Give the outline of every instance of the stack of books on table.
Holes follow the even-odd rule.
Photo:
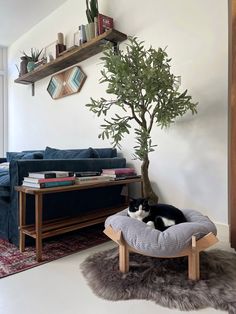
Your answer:
[[[64,171],[43,171],[39,172],[29,173],[28,177],[24,177],[23,183],[22,185],[27,187],[38,188],[45,188],[63,186],[67,186],[72,185],[75,183],[75,179],[74,172]]]
[[[82,172],[75,172],[75,182],[76,184],[91,183],[97,183],[106,181],[110,181],[112,179],[108,176],[101,176],[101,174],[100,172],[92,171],[86,171]]]
[[[110,169],[103,169],[102,172],[101,176],[108,176],[113,180],[119,180],[133,178],[141,177],[139,174],[138,176],[134,168],[112,168]]]

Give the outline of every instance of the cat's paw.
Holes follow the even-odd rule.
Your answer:
[[[154,222],[153,221],[149,221],[146,223],[149,227],[154,228],[155,228]]]

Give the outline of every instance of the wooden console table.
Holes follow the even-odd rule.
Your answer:
[[[88,214],[82,214],[77,217],[69,218],[68,217],[46,221],[42,221],[43,197],[46,194],[55,193],[59,193],[104,187],[107,187],[115,185],[121,185],[128,186],[129,184],[138,182],[142,184],[142,179],[139,177],[135,178],[114,181],[90,183],[77,184],[69,186],[65,186],[50,188],[32,188],[21,186],[16,186],[15,188],[19,193],[19,227],[20,237],[19,246],[22,253],[25,249],[25,234],[36,239],[36,259],[38,262],[42,261],[42,240],[45,238],[76,230],[88,226],[100,223],[105,221],[107,217],[126,208],[128,204],[128,195],[126,198],[124,204],[115,207],[99,209]],[[26,195],[29,194],[34,195],[35,199],[35,224],[31,225],[26,225]]]

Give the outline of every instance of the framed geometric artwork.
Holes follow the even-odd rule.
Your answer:
[[[86,76],[79,66],[74,66],[74,67],[59,73],[52,76],[48,85],[47,90],[50,95],[53,99],[57,99],[63,97],[79,92],[86,79]]]

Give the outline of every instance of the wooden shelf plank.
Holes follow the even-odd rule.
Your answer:
[[[25,193],[34,195],[39,194],[58,193],[71,191],[89,189],[104,187],[107,187],[117,185],[126,185],[126,184],[142,182],[142,178],[137,176],[137,178],[124,179],[120,180],[109,181],[88,183],[74,184],[75,185],[64,186],[45,188],[33,188],[22,186],[16,186],[15,189],[20,192],[24,192]]]
[[[89,214],[84,214],[76,217],[70,218],[64,218],[56,220],[51,220],[43,222],[42,231],[42,238],[45,238],[76,230],[85,227],[104,222],[108,216],[127,208],[128,204],[123,204],[118,206],[95,211]],[[27,226],[22,226],[21,231],[26,234],[36,239],[35,225],[25,225]]]
[[[85,60],[101,52],[103,48],[105,43],[108,41],[115,43],[121,42],[127,39],[127,35],[118,31],[114,29],[111,29],[98,36],[70,51],[64,53],[60,56],[51,62],[36,68],[32,71],[18,78],[14,81],[15,83],[26,84],[31,84],[48,76],[57,72],[65,69],[76,64]]]

